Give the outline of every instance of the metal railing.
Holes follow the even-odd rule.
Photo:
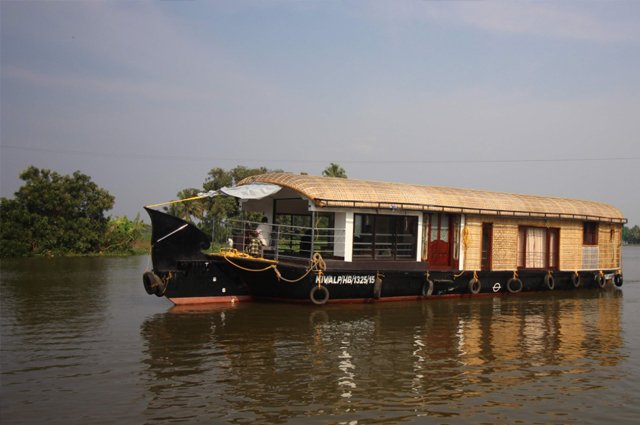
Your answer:
[[[258,222],[242,220],[228,220],[225,224],[225,234],[229,235],[228,243],[231,247],[243,252],[254,255],[257,245],[260,251],[258,254],[266,258],[280,259],[285,258],[310,259],[315,252],[319,252],[325,259],[337,256],[344,256],[345,244],[345,229],[331,228],[316,228],[301,226],[277,224],[265,224]]]
[[[225,224],[224,234],[228,235],[228,246],[251,255],[274,259],[309,259],[318,251],[325,259],[336,258],[345,258],[346,249],[351,250],[353,260],[364,260],[368,259],[383,260],[415,260],[417,245],[416,234],[379,234],[362,233],[354,235],[353,246],[346,247],[345,229],[341,228],[310,227],[285,224],[263,224],[259,222],[242,220],[228,220]]]

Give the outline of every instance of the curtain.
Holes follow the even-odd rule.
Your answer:
[[[525,267],[530,268],[545,268],[545,258],[547,258],[546,247],[546,229],[540,228],[528,228],[526,231],[526,252]]]

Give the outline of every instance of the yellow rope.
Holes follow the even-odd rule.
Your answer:
[[[467,257],[467,251],[469,244],[470,235],[469,234],[470,232],[468,227],[466,223],[465,224],[462,234],[463,238],[463,247],[464,251],[465,261],[466,263]]]
[[[478,278],[477,271],[474,271],[473,274],[473,279],[478,280]]]
[[[226,261],[232,265],[242,270],[250,272],[263,272],[272,269],[276,275],[277,279],[290,283],[296,283],[302,280],[306,277],[313,271],[317,272],[318,276],[321,278],[326,267],[326,264],[320,253],[316,252],[313,256],[309,266],[304,274],[300,277],[296,279],[288,279],[283,277],[276,264],[270,264],[269,266],[259,269],[253,269],[242,266],[232,261],[229,257],[230,256],[241,258],[255,258],[233,249],[230,250],[221,250],[221,254]],[[265,261],[269,261],[271,260],[260,259]],[[318,278],[318,282],[322,281]]]
[[[199,195],[201,196],[197,196],[183,199],[175,200],[170,201],[162,203],[148,205],[144,206],[148,208],[153,208],[166,205],[184,202],[201,199],[209,197],[208,195]]]
[[[518,275],[517,271],[514,270],[513,275],[513,279],[515,279],[513,280],[518,279]]]
[[[465,272],[465,270],[463,270],[458,274],[454,274],[453,277],[454,280],[458,278],[464,274]]]
[[[168,284],[172,278],[173,276],[172,272],[168,272],[162,279],[166,285],[167,284]]]
[[[270,269],[274,269],[277,267],[273,264],[270,264],[270,265],[264,268],[260,269],[253,269],[244,267],[231,261],[226,254],[223,254],[223,258],[228,262],[234,266],[242,270],[250,272],[262,272],[266,271]],[[241,255],[238,255],[238,257],[242,257]],[[243,258],[249,258],[248,256]]]

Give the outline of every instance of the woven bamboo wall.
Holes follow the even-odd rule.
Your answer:
[[[465,248],[463,244],[463,249],[465,250],[464,261],[464,270],[480,270],[481,266],[481,251],[482,229],[482,219],[478,216],[467,216],[466,219],[465,225],[468,230],[468,243]]]
[[[560,228],[560,271],[573,271],[580,270],[582,268],[582,262],[583,222],[579,221],[567,221],[565,222],[560,222],[558,226],[552,226]]]
[[[475,216],[467,215],[466,224],[469,230],[469,239],[465,255],[464,270],[481,270],[481,256],[482,222],[493,223],[492,266],[493,271],[508,271],[517,270],[518,258],[518,226],[529,226],[555,228],[560,228],[559,267],[560,271],[573,271],[583,269],[583,250],[583,221],[500,218],[493,216]],[[621,225],[615,224],[600,223],[598,239],[599,253],[599,267],[603,269],[617,268],[620,264]]]
[[[621,232],[620,225],[601,223],[599,225],[598,239],[599,253],[599,267],[602,269],[608,269],[620,267],[620,256]]]
[[[503,220],[494,222],[493,227],[492,265],[492,270],[515,270],[517,267],[518,243],[518,222],[511,220]]]

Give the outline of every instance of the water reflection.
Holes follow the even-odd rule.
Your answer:
[[[319,415],[338,423],[352,421],[398,423],[422,416],[446,417],[451,420],[486,416],[491,421],[504,420],[505,410],[512,410],[507,417],[514,419],[548,400],[595,389],[618,377],[623,358],[621,329],[622,291],[582,291],[524,296],[362,305],[325,306],[319,309],[307,306],[259,304],[193,309],[176,308],[146,320],[141,327],[147,371],[139,376],[150,393],[147,414],[151,421],[190,420],[196,411],[233,423],[265,422],[284,423],[296,418],[309,420]],[[580,409],[589,397],[567,402],[567,409]]]

